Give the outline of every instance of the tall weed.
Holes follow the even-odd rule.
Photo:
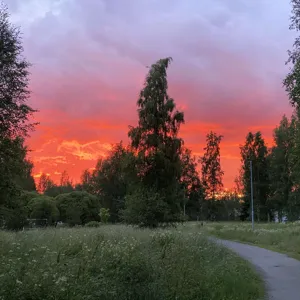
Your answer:
[[[247,264],[230,252],[209,242],[199,231],[185,228],[181,231],[175,229],[169,230],[141,230],[123,226],[102,226],[97,228],[48,229],[14,233],[0,232],[0,300],[7,300],[85,300],[101,299],[106,300],[136,300],[140,299],[163,300],[194,300],[198,299],[209,300],[219,300],[258,299],[262,294],[261,281]]]

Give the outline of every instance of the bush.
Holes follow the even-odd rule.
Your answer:
[[[125,208],[123,212],[123,218],[126,223],[129,224],[137,225],[141,227],[148,227],[153,228],[157,227],[162,220],[164,220],[164,215],[168,215],[168,208],[162,198],[160,194],[154,191],[143,188],[138,188],[130,194],[125,197]]]
[[[20,197],[21,201],[25,207],[28,206],[28,205],[32,199],[36,198],[40,196],[40,194],[34,191],[22,191],[21,195]]]
[[[27,217],[28,213],[27,208],[24,204],[24,203],[21,197],[22,197],[21,191],[17,190],[15,191],[9,195],[9,198],[8,203],[6,207],[0,205],[0,228],[2,227],[9,230],[19,230],[23,228],[26,224],[27,222]],[[0,197],[1,199],[1,194]]]
[[[110,216],[109,209],[103,208],[101,208],[100,211],[99,215],[101,219],[101,222],[105,224],[107,224]]]
[[[79,225],[83,225],[91,221],[99,221],[99,217],[98,215],[100,207],[100,203],[96,196],[90,194],[86,192],[79,191],[75,191],[70,193],[58,195],[55,199],[56,203],[60,213],[60,221],[67,223],[71,226]]]
[[[3,219],[3,223],[2,225],[0,221],[0,227],[2,227],[9,230],[20,230],[25,226],[27,225],[27,211],[25,207],[20,206],[10,210],[5,210],[4,216]],[[1,210],[0,212],[0,218],[1,216]],[[1,217],[0,220],[1,222]]]
[[[100,227],[101,223],[96,221],[91,221],[87,223],[86,222],[85,227]]]
[[[30,216],[30,218],[37,219],[47,219],[48,224],[53,224],[59,217],[59,211],[53,198],[47,196],[41,195],[35,198],[34,198],[30,201],[28,205],[28,209]]]

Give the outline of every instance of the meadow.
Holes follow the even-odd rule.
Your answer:
[[[265,223],[263,224],[255,223],[254,231],[252,231],[251,223],[245,222],[246,223],[238,222],[226,222],[206,223],[203,227],[204,231],[210,235],[216,236],[220,238],[252,244],[272,250],[287,254],[288,255],[297,259],[300,259],[300,222],[286,223]]]
[[[261,280],[248,263],[226,249],[209,241],[198,226],[181,226],[176,229],[155,230],[141,229],[136,229],[119,225],[104,225],[98,228],[54,228],[34,230],[19,232],[0,232],[0,300],[27,300],[31,299],[56,300],[91,300],[95,299],[110,300],[125,300],[137,299],[166,300],[170,299],[191,300],[201,299],[206,300],[253,300],[262,299],[264,292],[263,284]]]

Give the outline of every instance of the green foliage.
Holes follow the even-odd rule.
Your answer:
[[[99,197],[102,207],[109,209],[111,217],[111,221],[114,222],[120,221],[119,213],[124,207],[125,196],[129,190],[129,186],[135,184],[136,171],[133,163],[134,159],[133,153],[120,142],[120,143],[114,145],[106,158],[99,160],[93,173],[89,176],[86,172],[82,175],[86,181],[82,184],[87,187],[91,192]]]
[[[293,67],[290,72],[286,77],[283,82],[285,87],[285,89],[289,97],[290,103],[298,109],[299,108],[300,100],[300,61],[296,61]]]
[[[100,227],[101,223],[102,222],[95,221],[91,221],[87,223],[86,222],[85,227],[93,227],[91,228],[95,227],[93,228]]]
[[[240,200],[236,195],[232,194],[218,199],[209,199],[203,202],[201,220],[218,221],[236,221],[240,220],[241,207]]]
[[[23,228],[27,223],[27,209],[22,203],[20,200],[20,190],[19,193],[15,193],[10,199],[9,203],[9,207],[5,207],[5,206],[0,207],[0,227],[2,227],[9,230],[19,230]]]
[[[0,137],[0,193],[0,204],[8,208],[10,207],[9,202],[11,198],[16,196],[20,194],[20,188],[16,182],[16,178],[17,174],[22,174],[25,168],[25,164],[26,148],[23,144],[24,143],[23,139],[19,138],[12,139]]]
[[[275,199],[275,205],[277,206],[279,218],[284,214],[288,215],[289,220],[295,220],[299,219],[300,213],[299,191],[300,189],[300,173],[299,169],[300,165],[300,134],[300,82],[300,38],[296,36],[292,50],[288,51],[289,56],[286,64],[290,64],[290,70],[283,82],[291,104],[296,109],[291,119],[288,132],[282,132],[286,140],[289,139],[286,151],[287,157],[287,161],[279,164],[281,167],[284,166],[283,180],[285,184],[280,185],[278,178],[280,176],[278,171],[277,178],[278,186],[273,188],[274,192],[273,199]],[[298,33],[300,29],[300,2],[297,0],[291,0],[292,10],[290,28]],[[284,152],[282,145],[277,149],[280,153]],[[279,130],[283,131],[283,124],[281,123]],[[276,156],[274,159],[280,160]]]
[[[200,233],[195,230],[186,230],[182,227],[182,232],[171,230],[158,231],[148,230],[135,230],[131,228],[115,225],[110,227],[106,226],[98,228],[62,229],[54,231],[50,229],[29,231],[18,234],[0,232],[0,262],[1,268],[0,275],[0,298],[14,300],[24,299],[47,300],[72,300],[91,299],[127,300],[131,299],[172,300],[176,299],[189,300],[201,299],[218,300],[250,300],[262,298],[262,283],[249,265],[231,252],[209,241]]]
[[[93,184],[93,178],[92,173],[88,170],[84,170],[84,171],[81,176],[81,183],[75,185],[75,190],[78,191],[86,191],[90,193],[91,193],[95,190],[96,190]]]
[[[287,117],[283,116],[279,126],[274,131],[274,145],[271,150],[270,155],[270,174],[271,190],[269,202],[269,206],[278,213],[279,220],[281,221],[282,217],[288,213],[290,204],[290,199],[294,183],[295,171],[298,172],[299,160],[294,158],[293,153],[295,145],[295,125],[296,119],[293,117],[290,122]]]
[[[20,31],[9,22],[9,15],[6,7],[0,3],[0,223],[4,224],[6,228],[15,229],[22,227],[25,219],[26,213],[19,200],[22,187],[32,189],[34,188],[30,172],[32,167],[26,159],[27,149],[24,145],[24,138],[35,125],[29,122],[29,118],[34,110],[26,104],[30,94],[28,88],[28,84],[29,64],[23,56],[23,49]],[[27,178],[30,182],[24,183]]]
[[[134,191],[126,196],[125,206],[125,210],[123,212],[123,217],[126,222],[130,224],[134,224],[143,227],[150,227],[154,228],[158,226],[160,222],[166,221],[173,220],[173,214],[170,213],[168,206],[160,194],[154,190],[148,189],[141,187],[137,187]],[[180,212],[178,212],[177,220],[180,220]]]
[[[288,51],[289,58],[286,63],[292,65],[290,70],[283,82],[283,84],[289,97],[290,103],[299,111],[300,99],[300,59],[299,61],[300,55],[300,40],[298,36],[293,43],[293,49]],[[300,28],[300,5],[299,0],[291,0],[292,10],[290,29],[299,32]]]
[[[150,227],[160,222],[175,222],[179,220],[183,193],[180,188],[181,168],[181,162],[180,158],[183,141],[178,136],[180,126],[184,121],[184,117],[182,112],[177,111],[174,100],[168,96],[167,69],[172,59],[170,58],[160,60],[151,66],[150,70],[146,78],[145,85],[141,92],[137,103],[139,120],[137,127],[131,127],[128,134],[131,140],[131,145],[137,156],[136,167],[141,187],[136,191],[134,191],[126,198],[130,200],[126,204],[125,221],[130,223],[133,219],[138,220],[139,216],[133,218],[132,213],[143,214],[147,210],[147,214],[155,216],[156,220],[152,220],[147,216],[143,218],[143,224],[147,227],[146,221]],[[132,203],[136,203],[138,194],[143,194],[139,201],[145,203],[141,203],[136,207],[131,207]],[[159,212],[163,206],[166,213]],[[152,201],[159,201],[158,203],[149,203]],[[143,210],[139,213],[137,207]],[[147,202],[148,209],[144,210]],[[155,194],[151,196],[150,190]],[[153,213],[149,210],[154,209]]]
[[[29,82],[29,68],[30,64],[26,60],[23,55],[23,50],[21,34],[18,28],[12,25],[9,21],[9,14],[7,9],[4,5],[0,3],[0,131],[1,143],[3,138],[14,138],[18,136],[22,137],[26,136],[29,130],[31,130],[34,124],[29,124],[29,118],[34,111],[31,107],[26,104],[30,95],[28,88]]]
[[[291,164],[289,169],[291,173],[290,172],[290,176],[292,181],[292,185],[291,190],[293,191],[289,195],[288,207],[286,209],[286,213],[290,221],[299,220],[300,214],[300,197],[299,199],[300,191],[300,169],[299,171],[300,165],[300,110],[297,110],[293,117],[291,121],[291,135],[293,135],[294,141],[293,139],[294,146],[291,150],[291,157],[290,162]]]
[[[69,176],[67,172],[65,171],[64,171],[61,176],[60,183],[59,187],[58,185],[60,195],[61,194],[65,193],[69,193],[75,190]],[[47,194],[47,191],[45,191],[45,194]]]
[[[26,207],[27,207],[31,200],[40,196],[40,194],[35,191],[22,191],[20,195],[20,199],[23,206]]]
[[[202,167],[202,183],[204,187],[205,192],[209,199],[210,198],[215,199],[217,193],[223,188],[222,177],[224,173],[221,168],[220,157],[220,143],[223,137],[222,135],[218,136],[215,132],[210,132],[206,137],[207,146],[204,149],[205,152],[203,156],[200,160]]]
[[[99,215],[102,223],[107,224],[109,220],[110,216],[110,212],[109,209],[103,208],[101,208],[100,211]]]
[[[58,195],[55,199],[58,208],[60,213],[60,221],[67,223],[71,226],[78,225],[83,225],[91,221],[95,221],[99,220],[98,214],[100,209],[100,205],[99,201],[97,197],[86,192],[75,191],[70,193]]]
[[[192,155],[191,150],[184,148],[181,155],[182,172],[180,182],[181,180],[181,185],[184,192],[185,193],[183,199],[184,212],[185,214],[184,219],[188,218],[195,220],[201,216],[203,219],[202,209],[204,202],[204,189],[200,181],[199,175],[197,170],[197,166],[196,157]]]
[[[21,189],[16,189],[9,199],[7,203],[6,207],[0,207],[0,227],[2,226],[7,229],[14,230],[18,230],[22,228],[27,225],[27,219],[29,216],[28,209],[28,205],[31,200],[39,196],[38,192],[33,191],[29,192],[20,190]]]
[[[252,161],[253,179],[253,194],[255,214],[258,221],[266,221],[271,212],[267,204],[267,200],[269,196],[270,190],[269,168],[268,151],[263,138],[260,132],[254,134],[249,131],[244,145],[240,147],[242,160],[242,170],[244,193],[244,201],[241,214],[241,219],[244,220],[248,218],[250,213],[250,198],[251,194],[250,179],[250,161]]]
[[[54,184],[50,186],[44,191],[44,194],[51,197],[55,197],[61,194],[69,193],[75,190],[71,184],[68,184],[64,186]]]
[[[64,191],[62,191],[61,186],[60,186],[56,184],[52,181],[52,180],[48,182],[50,183],[49,185],[45,190],[43,193],[44,195],[55,198],[57,196],[61,194],[64,194]],[[69,190],[65,192],[66,193],[70,192]]]
[[[30,178],[30,176],[32,165],[25,159],[27,151],[22,138],[8,139],[10,138],[0,138],[0,161],[1,159],[0,168],[0,227],[2,225],[9,229],[20,229],[25,225],[27,216],[26,209],[23,204],[21,186],[26,187],[26,179]],[[30,184],[27,188],[30,189]]]
[[[155,188],[147,187],[141,184],[140,179],[138,179],[138,170],[137,166],[138,160],[132,149],[123,147],[122,142],[113,146],[107,157],[98,161],[94,172],[84,171],[82,178],[82,183],[75,188],[78,190],[88,190],[99,197],[100,201],[101,207],[109,209],[111,214],[110,221],[114,222],[119,221],[122,217],[125,221],[146,226],[145,220],[149,220],[151,226],[156,226],[162,221],[153,222],[148,218],[149,208],[153,209],[152,215],[160,216],[160,218],[172,219],[172,215],[168,215],[168,211],[163,212],[161,205],[166,206],[162,203],[150,205],[148,200],[144,196],[150,195],[151,202],[163,197]],[[178,219],[182,220],[180,215],[185,210],[189,218],[196,220],[201,214],[201,206],[204,199],[202,186],[198,175],[196,159],[192,154],[190,150],[183,148],[180,154],[180,160],[181,176],[176,190],[171,191],[170,196],[178,197],[178,214]],[[145,202],[135,206],[135,201],[140,202],[141,200]],[[156,198],[151,197],[154,192]],[[127,199],[127,204],[125,207],[125,199]],[[140,216],[146,212],[146,216]],[[138,212],[137,208],[143,209]],[[125,214],[124,207],[127,211]],[[132,216],[136,213],[136,217]],[[148,203],[145,207],[146,202]]]
[[[49,189],[55,185],[54,183],[48,175],[44,173],[42,173],[40,179],[39,177],[38,187],[38,191],[42,193],[43,193],[48,189]]]
[[[214,200],[210,202],[205,202],[205,190],[199,177],[197,162],[191,151],[183,146],[183,141],[178,136],[180,125],[184,122],[183,113],[176,111],[174,100],[169,97],[167,91],[167,68],[171,59],[162,59],[152,66],[146,78],[144,89],[141,91],[138,106],[139,123],[137,127],[131,127],[129,133],[132,144],[128,147],[124,147],[122,142],[114,145],[106,158],[99,160],[93,173],[85,170],[82,176],[81,183],[75,187],[77,191],[86,191],[98,197],[101,207],[110,210],[110,221],[114,223],[123,220],[127,223],[147,227],[155,227],[184,220],[209,219],[219,218],[224,219],[234,219],[238,213],[240,202],[233,200],[227,205],[217,205]],[[221,190],[223,172],[220,166],[220,148],[221,136],[211,133],[207,136],[208,142],[206,154],[203,159],[207,193],[210,189],[213,196]],[[67,209],[76,221],[71,223],[80,224],[80,214],[74,206]],[[216,213],[215,209],[223,209]],[[233,211],[229,212],[230,207]]]
[[[48,224],[50,225],[57,221],[59,217],[59,211],[53,198],[47,196],[41,195],[37,197],[30,200],[28,204],[28,213],[30,218],[35,219],[47,219]]]
[[[39,181],[38,186],[38,190],[42,193],[50,197],[55,197],[61,194],[69,193],[75,190],[72,184],[66,171],[65,170],[62,174],[61,178],[60,183],[59,185],[55,184],[53,180],[48,175],[43,173],[40,178]]]
[[[26,159],[24,159],[22,163],[23,165],[22,172],[21,172],[15,176],[15,181],[17,186],[21,188],[22,190],[27,191],[36,191],[36,185],[34,179],[32,175],[33,163]]]

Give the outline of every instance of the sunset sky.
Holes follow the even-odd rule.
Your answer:
[[[281,82],[288,70],[285,64],[287,49],[291,48],[295,34],[289,29],[290,1],[259,0],[59,0],[6,0],[14,23],[21,26],[24,40],[25,55],[32,64],[31,84],[32,96],[30,104],[40,111],[34,116],[41,123],[28,141],[31,151],[30,156],[35,165],[34,172],[36,179],[42,172],[49,173],[54,180],[58,180],[62,171],[67,170],[74,182],[78,181],[83,170],[94,167],[98,157],[106,154],[111,144],[123,140],[127,142],[128,125],[135,125],[137,121],[136,104],[138,93],[142,87],[148,66],[161,58],[172,56],[174,60],[169,69],[169,93],[185,113],[186,124],[182,127],[181,134],[187,146],[197,155],[202,155],[206,133],[212,130],[224,136],[221,146],[222,166],[225,172],[224,187],[232,187],[240,165],[239,147],[249,130],[261,130],[270,146],[272,139],[272,131],[283,114],[290,114],[291,110]]]

